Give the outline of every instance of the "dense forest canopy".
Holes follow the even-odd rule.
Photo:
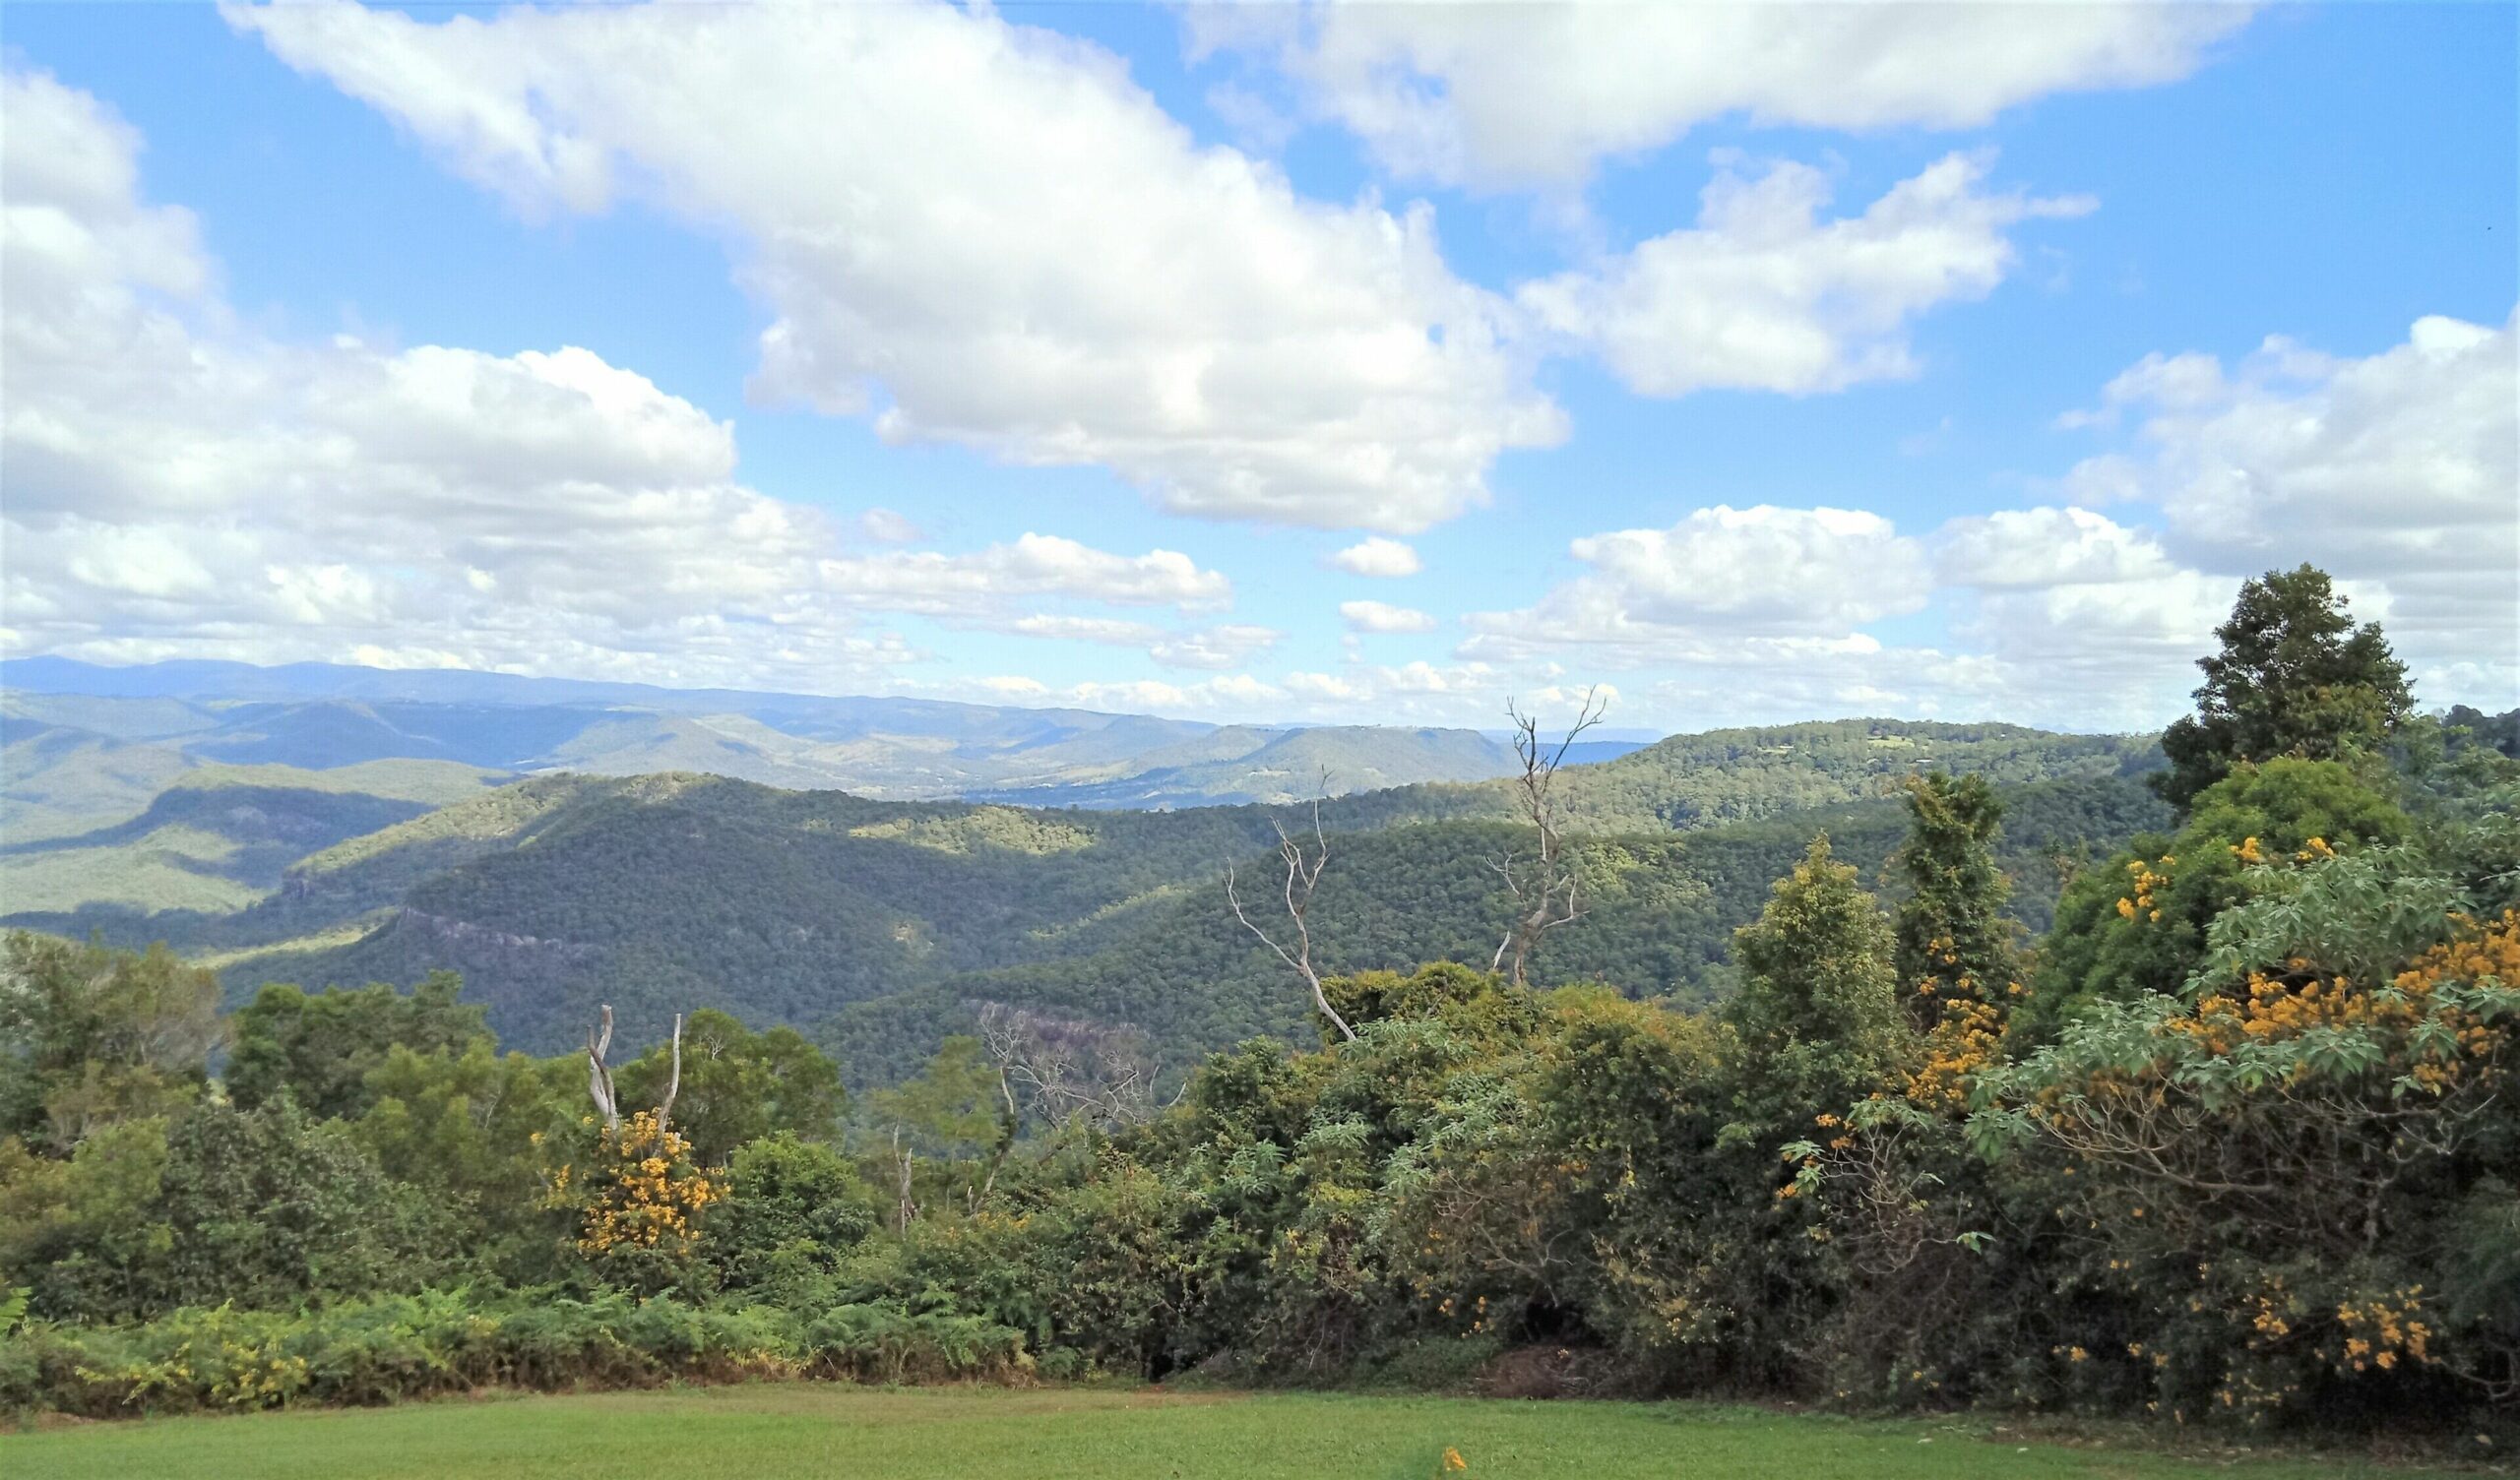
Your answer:
[[[626,1033],[653,1040],[677,1008],[715,1007],[757,1022],[799,1026],[842,1055],[852,1078],[898,1079],[991,1002],[1140,1026],[1175,1079],[1205,1053],[1256,1032],[1298,1028],[1276,985],[1277,962],[1222,909],[1225,868],[1266,858],[1283,808],[1238,806],[1143,813],[875,801],[834,791],[790,792],[727,777],[672,773],[632,777],[542,775],[484,790],[369,830],[351,823],[359,799],[291,791],[286,800],[200,786],[167,793],[107,861],[122,869],[166,844],[154,813],[174,813],[227,839],[221,885],[265,887],[259,898],[147,912],[116,904],[17,914],[16,923],[138,948],[158,939],[219,969],[233,1005],[270,980],[321,987],[459,972],[504,1041],[539,1053],[565,1049],[598,999],[616,1004]],[[1593,837],[1585,929],[1552,932],[1536,960],[1544,980],[1611,980],[1632,993],[1702,1000],[1721,987],[1728,934],[1757,911],[1761,889],[1823,827],[1864,867],[1877,870],[1898,835],[1898,780],[1922,766],[1984,775],[2003,787],[2015,820],[2002,844],[2022,922],[2043,928],[2065,870],[2170,819],[2138,782],[2160,756],[2144,737],[2069,736],[2006,726],[1854,720],[1674,737],[1604,763],[1566,766],[1556,787],[1566,831]],[[1321,879],[1325,962],[1332,970],[1406,969],[1425,959],[1492,955],[1506,883],[1493,866],[1518,823],[1511,782],[1403,787],[1331,799],[1321,810],[1337,855]],[[261,837],[283,817],[301,818],[302,851],[248,878],[242,860],[280,857]],[[1347,731],[1312,731],[1319,744],[1348,744]]]
[[[2385,638],[2298,571],[2248,584],[2157,796],[2145,745],[1982,727],[1837,725],[1699,738],[1564,774],[1575,917],[1545,936],[1524,987],[1493,968],[1510,911],[1489,882],[1537,844],[1476,787],[1343,799],[1284,842],[1262,809],[1133,815],[878,803],[688,776],[527,782],[342,843],[310,860],[273,909],[404,902],[332,960],[375,966],[379,985],[230,991],[174,952],[11,934],[0,985],[0,1406],[98,1414],[384,1399],[496,1381],[536,1386],[782,1372],[886,1379],[1207,1371],[1246,1382],[1459,1382],[1506,1361],[1554,1391],[1776,1393],[1851,1406],[1983,1405],[2264,1428],[2325,1421],[2507,1437],[2520,1415],[2520,763],[2477,715],[2428,718],[2396,701]],[[1319,996],[1210,894],[1210,871],[1323,857],[1325,884],[1270,927],[1304,931]],[[479,983],[418,973],[408,936],[538,966]],[[802,962],[837,939],[870,966],[835,1018]]]

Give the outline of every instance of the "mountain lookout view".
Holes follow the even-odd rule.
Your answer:
[[[2473,4],[1268,0],[1176,6],[744,0],[586,5],[12,0],[0,40],[0,1475],[12,1480],[1142,1480],[2453,1476],[2520,1466],[2520,9]]]

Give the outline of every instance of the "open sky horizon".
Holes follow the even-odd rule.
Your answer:
[[[1508,698],[1549,712],[1599,683],[1627,733],[1871,714],[2138,731],[2178,714],[2241,579],[2312,561],[2386,627],[2426,705],[2520,706],[2520,17],[2503,5],[1695,7],[696,5],[368,8],[329,0],[267,7],[11,5],[1,98],[0,656],[477,668],[544,677],[1092,708],[1224,721],[1498,726]]]

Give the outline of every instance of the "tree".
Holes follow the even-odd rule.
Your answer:
[[[1896,912],[1896,961],[1901,984],[1911,989],[1937,983],[1934,995],[1948,998],[1954,990],[1998,1001],[2020,969],[2014,937],[2018,927],[2003,913],[2011,886],[1995,860],[1993,847],[2001,829],[2004,807],[1984,777],[1935,772],[1910,777],[1903,788],[1910,819],[1908,836],[1890,860],[1891,869],[1907,889]]]
[[[182,963],[161,944],[140,954],[13,931],[0,946],[0,1135],[17,1134],[63,1153],[95,1131],[127,1120],[169,1114],[194,1097],[207,1079],[209,1056],[224,1038],[216,973]]]
[[[757,1034],[727,1013],[706,1009],[691,1014],[683,1028],[679,1090],[671,1097],[676,1129],[689,1139],[693,1155],[705,1166],[723,1166],[739,1146],[775,1132],[790,1132],[810,1140],[831,1136],[846,1100],[837,1066],[793,1028],[779,1026]],[[622,1098],[631,1103],[662,1103],[673,1071],[670,1047],[662,1044],[617,1071]]]
[[[1790,1120],[1807,1119],[1810,1108],[1847,1106],[1872,1088],[1904,1045],[1904,1021],[1897,999],[1896,939],[1891,922],[1858,882],[1855,868],[1834,861],[1826,833],[1813,838],[1803,860],[1776,886],[1758,920],[1736,932],[1733,955],[1742,983],[1725,1013],[1743,1044],[1742,1088],[1745,1098]]]
[[[162,1306],[237,1304],[283,1308],[320,1297],[419,1289],[442,1271],[454,1251],[441,1210],[411,1187],[390,1181],[344,1124],[315,1121],[284,1097],[252,1112],[214,1102],[198,1105],[169,1127],[156,1218],[169,1229]]]
[[[1575,921],[1583,912],[1576,862],[1562,836],[1554,782],[1569,749],[1585,731],[1599,723],[1605,711],[1589,689],[1576,718],[1553,749],[1541,740],[1538,717],[1509,703],[1521,771],[1514,779],[1516,806],[1537,835],[1531,854],[1505,853],[1495,864],[1513,903],[1513,919],[1492,959],[1490,971],[1505,971],[1515,988],[1527,985],[1527,961],[1545,932]]]
[[[586,1044],[590,1095],[607,1134],[619,1131],[623,1122],[614,1074],[608,1057],[614,1029],[613,1010],[608,1003],[599,1005],[598,1024],[588,1032]],[[660,1097],[649,1117],[653,1134],[661,1137],[669,1130],[671,1113],[680,1087],[684,1018],[679,1013],[674,1017],[668,1048],[668,1058]]]
[[[2048,1203],[2080,1252],[2059,1281],[2114,1295],[2116,1327],[2090,1348],[2163,1357],[2133,1368],[2166,1413],[2189,1416],[2214,1404],[2254,1421],[2274,1409],[2334,1410],[2333,1384],[2442,1369],[2505,1395],[2520,1382],[2520,1308],[2510,1291],[2454,1277],[2498,1231],[2461,1226],[2481,1212],[2490,1225],[2516,1166],[2508,1083],[2520,1034],[2520,917],[2437,870],[2424,848],[2379,847],[2250,865],[2251,898],[2215,918],[2202,964],[2175,990],[2100,1004],[2050,1044],[1992,1077],[1970,1131],[1985,1155],[2048,1165]]]
[[[1312,898],[1330,855],[1321,820],[1321,801],[1317,794],[1312,804],[1313,845],[1309,848],[1273,819],[1285,870],[1284,902],[1292,924],[1292,946],[1284,944],[1248,916],[1237,894],[1234,870],[1228,862],[1225,883],[1228,900],[1237,920],[1305,981],[1316,1009],[1345,1041],[1354,1042],[1355,1032],[1331,1005],[1312,957],[1312,943],[1308,917]],[[1327,775],[1323,776],[1320,790],[1327,791]]]
[[[421,1054],[398,1043],[364,1081],[373,1103],[351,1128],[388,1176],[421,1189],[460,1226],[464,1247],[494,1268],[526,1278],[545,1277],[551,1247],[542,1200],[542,1142],[577,1139],[582,1108],[582,1065],[575,1058],[535,1059],[521,1053],[496,1054],[488,1040],[476,1040],[462,1051]]]
[[[2164,798],[2182,808],[2238,764],[2291,756],[2327,760],[2370,749],[2389,736],[2412,709],[2405,669],[2374,623],[2356,625],[2326,573],[2306,564],[2291,572],[2273,572],[2244,584],[2231,617],[2216,630],[2221,650],[2198,660],[2206,680],[2194,693],[2199,712],[2172,723],[2161,742],[2172,766],[2154,779]]]
[[[838,1256],[863,1241],[879,1224],[873,1195],[851,1162],[833,1147],[781,1131],[744,1144],[731,1158],[727,1198],[711,1226],[707,1242],[729,1286],[756,1289],[783,1302],[810,1292],[810,1281],[828,1273]]]
[[[356,1118],[374,1101],[365,1079],[399,1046],[423,1055],[443,1052],[459,1056],[473,1044],[492,1042],[483,1007],[459,1003],[463,979],[454,971],[434,971],[406,994],[385,983],[310,994],[292,984],[269,983],[233,1018],[235,1045],[223,1079],[230,1096],[241,1108],[256,1108],[285,1090],[315,1119]]]
[[[1005,1110],[1020,1123],[1028,1118],[1057,1129],[1081,1123],[1104,1130],[1143,1123],[1154,1114],[1154,1066],[1146,1052],[1145,1035],[1135,1029],[1043,1016],[1000,1003],[988,1003],[979,1012],[980,1037],[997,1069]]]
[[[1907,889],[1896,915],[1896,963],[1913,1021],[1930,1038],[1925,1062],[1911,1079],[1909,1097],[1921,1104],[1953,1110],[1966,1102],[1969,1080],[1994,1054],[2005,1018],[2023,991],[2023,965],[2014,942],[2015,924],[2003,911],[2011,889],[1991,850],[2001,829],[2003,806],[1983,776],[1931,773],[1909,777],[1904,789],[1911,821],[1908,835],[1889,863]]]
[[[2306,864],[2326,855],[2405,838],[2412,825],[2403,810],[2353,768],[2339,761],[2281,759],[2240,768],[2194,798],[2187,822],[2174,837],[2139,836],[2133,849],[2081,874],[2065,892],[2024,1004],[2010,1024],[2016,1037],[2043,1040],[2099,1002],[2131,999],[2145,992],[2174,992],[2201,958],[2210,922],[2248,894],[2247,871],[2259,862]]]
[[[872,1119],[887,1130],[897,1182],[895,1192],[897,1226],[905,1231],[919,1210],[915,1185],[915,1153],[922,1146],[936,1153],[969,1155],[985,1148],[994,1152],[985,1174],[967,1190],[974,1205],[984,1200],[1017,1129],[1013,1113],[1004,1108],[1004,1086],[980,1040],[970,1036],[949,1037],[919,1076],[895,1087],[877,1090],[868,1096]]]

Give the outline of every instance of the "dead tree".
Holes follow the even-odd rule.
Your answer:
[[[607,1056],[613,1030],[613,1013],[608,1003],[600,1006],[598,1028],[590,1031],[587,1044],[591,1095],[608,1133],[618,1133],[620,1122],[617,1093]],[[679,1088],[683,1019],[682,1015],[675,1015],[671,1040],[670,1076],[663,1094],[654,1110],[660,1138],[664,1133]]]
[[[905,1233],[917,1214],[918,1207],[914,1196],[914,1155],[902,1144],[902,1126],[896,1122],[891,1131],[892,1151],[898,1175],[897,1200],[897,1231]]]
[[[1153,1115],[1152,1067],[1145,1054],[1143,1034],[1085,1021],[1040,1016],[1001,1002],[981,1004],[977,1017],[983,1047],[997,1066],[1006,1118],[1019,1124],[1029,1116],[1056,1128],[1081,1123],[1104,1130],[1142,1123]]]
[[[1553,749],[1541,740],[1538,717],[1509,701],[1508,712],[1515,726],[1514,744],[1522,769],[1514,783],[1517,808],[1536,831],[1538,841],[1533,854],[1503,853],[1492,861],[1513,902],[1513,919],[1491,961],[1491,971],[1508,969],[1513,986],[1526,986],[1528,960],[1545,932],[1578,919],[1583,914],[1577,858],[1562,838],[1553,782],[1569,749],[1582,733],[1600,723],[1606,709],[1589,689],[1576,718]]]
[[[1300,976],[1310,990],[1316,1009],[1335,1026],[1345,1041],[1354,1042],[1356,1035],[1345,1018],[1331,1006],[1319,975],[1312,962],[1312,946],[1307,919],[1312,896],[1330,855],[1320,817],[1320,796],[1311,802],[1313,842],[1309,849],[1277,820],[1272,821],[1286,872],[1283,894],[1285,907],[1292,923],[1292,950],[1251,919],[1237,894],[1234,870],[1228,860],[1225,892],[1237,920]]]

